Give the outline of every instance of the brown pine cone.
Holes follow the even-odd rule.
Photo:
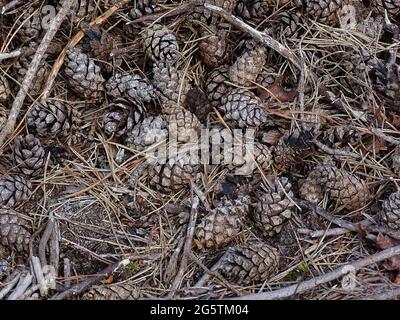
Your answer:
[[[161,10],[161,9],[158,5],[158,0],[138,0],[135,2],[136,6],[137,7],[132,8],[129,13],[130,18],[133,20],[141,17],[147,15],[152,14]]]
[[[54,137],[59,135],[66,136],[70,133],[76,114],[70,105],[65,102],[51,99],[43,103],[37,103],[30,111],[27,116],[27,123],[30,129],[34,130],[39,136],[47,137],[49,136]]]
[[[157,116],[155,117],[151,116],[146,118],[141,122],[134,126],[132,130],[128,132],[127,137],[125,141],[126,145],[131,148],[138,151],[142,151],[147,149],[153,146],[157,145],[168,138],[168,131],[167,124],[165,120],[162,116]]]
[[[25,180],[25,178],[21,175],[5,175],[0,175],[0,206],[11,207],[15,207],[28,200],[31,194],[32,187],[29,181]]]
[[[162,103],[174,103],[183,104],[186,99],[186,94],[190,89],[190,85],[181,72],[174,66],[169,64],[161,63],[155,63],[153,67],[153,84],[156,90],[158,96]]]
[[[133,126],[137,124],[143,120],[146,112],[146,108],[143,103],[138,100],[131,100],[129,101],[123,98],[116,98],[109,106],[110,111],[105,114],[102,121],[101,125],[107,135],[120,137],[133,129]]]
[[[31,226],[29,222],[22,214],[18,213],[12,209],[0,208],[0,244],[4,246],[15,250],[18,252],[27,252],[31,236]]]
[[[337,26],[339,23],[339,18],[340,11],[344,6],[349,4],[350,0],[306,0],[305,3],[305,9],[307,16],[318,21],[318,22],[326,24],[333,26]]]
[[[263,66],[266,64],[267,50],[265,46],[258,43],[254,41],[247,41],[244,51],[236,60],[234,64],[229,68],[229,77],[232,82],[240,86],[249,86],[253,85],[256,80],[258,75],[262,70]]]
[[[217,28],[214,24],[205,28],[201,28],[201,32],[200,37],[202,39],[199,44],[199,50],[201,59],[203,63],[207,66],[211,68],[215,68],[225,63],[229,56],[227,53],[227,44],[226,37],[227,31],[223,29]]]
[[[33,136],[32,134],[27,134],[29,135],[16,137],[14,141],[13,154],[14,163],[17,169],[22,173],[28,176],[35,177],[42,174],[44,168],[46,152],[42,145],[41,141]]]
[[[219,111],[222,112],[224,119],[233,123],[235,127],[241,128],[254,127],[258,127],[268,122],[268,116],[266,111],[262,107],[262,102],[252,93],[248,89],[236,88],[230,91],[227,95],[222,98],[222,105],[218,106]]]
[[[335,201],[338,206],[342,206],[349,210],[356,210],[362,208],[367,203],[370,198],[370,193],[368,187],[365,182],[352,173],[342,169],[340,169],[329,163],[317,165],[309,174],[307,178],[302,185],[300,189],[300,194],[302,198],[313,203],[317,203],[323,199],[325,193],[327,193],[329,198]]]
[[[175,34],[167,27],[163,25],[159,24],[155,24],[150,27],[146,29],[143,35],[144,41],[144,48],[147,55],[153,62],[157,62],[170,63],[176,61],[179,50],[179,47],[176,38]]]
[[[370,4],[375,12],[379,14],[384,15],[386,9],[390,17],[391,16],[394,17],[400,13],[400,0],[370,0]]]
[[[264,68],[258,76],[257,75],[256,82],[257,84],[265,88],[267,88],[274,84],[278,76],[278,74],[277,70],[273,67],[271,66],[267,66],[269,67]]]
[[[391,157],[391,167],[393,171],[395,174],[400,176],[400,146],[397,146],[394,151]]]
[[[163,106],[163,111],[165,120],[168,124],[169,136],[169,140],[173,139],[175,141],[184,143],[191,142],[198,142],[198,140],[202,126],[200,122],[196,116],[191,112],[182,107],[178,107],[175,105],[171,105],[167,106]]]
[[[102,75],[100,67],[96,65],[94,61],[86,54],[82,52],[79,48],[74,47],[67,51],[66,55],[65,66],[66,64],[65,73],[68,78],[69,83],[74,91],[87,99],[99,99],[103,98],[103,92],[105,91],[104,84],[105,80]]]
[[[383,202],[382,207],[382,208],[379,213],[379,219],[381,223],[385,226],[386,226],[395,230],[399,230],[400,228],[400,192],[398,191],[393,193]]]
[[[20,20],[24,22],[20,30],[21,38],[24,42],[29,41],[38,41],[43,31],[42,26],[42,17],[40,13],[40,8],[36,9],[32,7],[25,11]]]
[[[69,18],[73,25],[74,26],[76,26],[80,24],[80,22],[85,21],[91,21],[93,20],[97,4],[96,5],[96,0],[76,0],[71,9],[70,10]],[[57,10],[58,12],[61,8],[65,0],[60,0],[57,6]]]
[[[344,148],[349,146],[355,146],[361,141],[361,137],[359,133],[355,127],[349,126],[335,126],[328,129],[324,132],[324,139],[325,144],[332,148],[337,149]]]
[[[313,133],[312,131],[304,131],[296,130],[292,133],[286,132],[280,139],[274,150],[274,161],[277,166],[282,170],[287,170],[294,165],[299,162],[310,149],[312,145]]]
[[[194,13],[191,18],[204,22],[208,24],[218,24],[219,17],[215,16],[210,10],[205,9],[204,4],[208,4],[216,6],[222,8],[229,13],[232,13],[234,10],[238,0],[195,0],[194,3],[196,6],[194,10]]]
[[[8,111],[4,108],[1,106],[0,107],[0,127],[4,127],[2,126],[5,125],[6,122],[8,117]]]
[[[386,99],[391,103],[398,107],[400,99],[400,64],[396,63],[385,63],[382,61],[374,61],[375,64],[373,70],[375,77],[373,81],[373,87]]]
[[[82,300],[136,300],[140,298],[140,294],[137,288],[133,285],[128,282],[123,283],[119,283],[108,285],[97,286],[92,288],[82,296]]]
[[[246,196],[242,196],[235,200],[224,199],[219,203],[217,207],[212,210],[202,218],[200,222],[196,227],[194,235],[194,242],[198,249],[219,249],[230,243],[239,233],[243,225],[243,220],[249,211],[250,198]]]
[[[276,178],[268,188],[268,192],[263,192],[258,198],[257,204],[251,215],[252,219],[255,223],[256,227],[260,229],[266,236],[272,237],[280,232],[285,222],[290,219],[295,209],[295,205],[291,199],[295,196],[292,191],[292,185],[286,177]]]
[[[270,0],[239,0],[236,6],[236,14],[246,21],[251,22],[257,25],[265,19],[266,19],[268,13]]]
[[[219,270],[228,280],[234,281],[242,285],[249,285],[253,283],[261,283],[275,275],[278,271],[280,256],[279,251],[275,248],[261,242],[248,243],[250,244],[230,248]]]
[[[211,110],[211,107],[208,99],[205,93],[198,87],[194,87],[187,92],[185,103],[185,108],[192,112],[192,113],[196,115],[199,120],[204,123],[206,120]]]
[[[227,65],[223,65],[211,71],[208,75],[206,83],[206,91],[208,99],[212,107],[221,107],[224,96],[228,94],[232,87],[228,83],[230,82],[228,74],[229,67]]]
[[[276,38],[282,37],[294,39],[298,39],[303,30],[301,26],[301,18],[299,12],[284,11],[277,16],[277,21],[273,29],[273,33]]]
[[[154,97],[154,90],[153,86],[139,75],[135,73],[131,73],[124,75],[118,73],[109,79],[106,84],[107,94],[115,98],[119,98],[122,97],[131,100],[150,102]]]
[[[4,102],[8,99],[11,94],[11,92],[9,84],[7,80],[4,76],[0,75],[0,103]]]
[[[177,147],[176,153],[172,155],[170,153],[167,159],[157,159],[154,164],[149,167],[148,174],[149,185],[157,190],[167,193],[170,192],[177,192],[183,189],[187,189],[191,184],[191,182],[195,182],[197,175],[199,172],[201,167],[196,159],[193,160],[193,155],[196,155],[198,145],[185,144],[183,147]]]

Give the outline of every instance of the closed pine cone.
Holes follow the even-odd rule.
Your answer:
[[[383,15],[385,11],[386,9],[389,15],[390,16],[395,17],[396,15],[400,13],[400,0],[370,0],[370,4],[375,12]]]
[[[11,175],[8,174],[4,175],[0,175],[0,206],[11,207],[15,207],[19,205],[28,200],[32,192],[31,190],[32,188],[31,183],[25,179],[22,175]]]
[[[235,127],[241,128],[254,127],[258,127],[266,123],[268,120],[267,112],[263,109],[261,100],[249,91],[241,88],[234,88],[226,96],[222,98],[222,105],[217,108],[223,113],[224,119],[233,123]]]
[[[227,65],[223,65],[211,71],[208,75],[206,83],[206,92],[211,106],[216,107],[221,107],[223,103],[222,102],[223,98],[228,94],[232,87],[227,83],[230,82],[228,74],[229,67]]]
[[[331,164],[320,164],[310,172],[307,178],[302,185],[300,189],[301,198],[316,203],[323,199],[325,192],[328,193],[328,197],[332,200],[336,201],[337,206],[342,206],[349,210],[357,210],[364,206],[368,201],[370,197],[370,193],[368,187],[365,182],[352,173],[343,169],[339,169],[335,166]]]
[[[382,207],[382,208],[379,213],[379,219],[382,224],[386,226],[395,230],[399,230],[400,228],[400,192],[398,191],[393,193],[383,202]]]
[[[198,161],[193,161],[192,155],[197,152],[198,145],[185,144],[184,146],[178,147],[175,154],[171,155],[169,154],[167,159],[157,159],[155,163],[148,168],[148,177],[149,185],[159,191],[167,193],[170,192],[177,192],[183,189],[187,189],[190,185],[196,181],[197,175],[200,171],[201,166],[198,163]]]
[[[36,104],[27,115],[27,123],[30,129],[34,130],[39,136],[47,136],[54,137],[59,135],[66,136],[70,133],[76,114],[70,105],[66,102],[55,100],[49,100],[45,102]]]
[[[400,146],[397,146],[394,151],[391,157],[391,167],[393,171],[395,174],[400,176]]]
[[[33,136],[32,134],[28,134],[28,135],[15,138],[13,151],[13,155],[14,163],[17,169],[22,173],[28,176],[35,177],[42,174],[44,168],[46,152],[42,145],[41,141]]]
[[[169,139],[176,139],[176,141],[184,143],[189,142],[197,142],[199,137],[202,126],[200,122],[197,117],[193,113],[186,109],[182,107],[178,107],[174,105],[164,106],[163,109],[164,117],[168,125],[169,135]]]
[[[243,220],[249,211],[250,198],[246,196],[242,196],[235,200],[232,200],[224,198],[214,209],[204,216],[196,227],[194,235],[194,242],[198,249],[219,249],[230,243],[239,233],[243,224]]]
[[[301,22],[301,18],[298,12],[287,11],[283,11],[277,16],[277,20],[278,20],[273,28],[273,32],[274,36],[278,38],[283,36],[284,38],[298,39],[302,31]]]
[[[266,62],[267,50],[265,46],[254,41],[250,41],[246,43],[244,51],[237,59],[234,64],[230,67],[229,72],[229,77],[231,81],[240,86],[249,86],[253,85]]]
[[[160,24],[156,24],[146,29],[143,35],[144,41],[144,48],[147,55],[153,62],[159,62],[170,63],[176,61],[179,50],[179,47],[176,38],[175,34],[169,29],[165,26]]]
[[[379,60],[380,61],[374,61],[375,64],[373,70],[375,77],[373,83],[373,87],[387,100],[395,106],[399,106],[400,96],[400,64],[396,63],[385,63]]]
[[[275,275],[278,271],[280,255],[277,249],[262,242],[255,242],[230,248],[226,256],[223,260],[219,271],[229,280],[234,281],[241,285],[249,285],[253,283],[261,283]]]
[[[154,145],[157,145],[168,138],[168,129],[167,124],[165,120],[162,116],[151,116],[146,118],[141,122],[134,126],[132,130],[128,133],[125,142],[127,146],[134,149],[138,151],[142,151],[147,149]]]
[[[138,290],[135,286],[128,282],[123,283],[118,283],[109,285],[105,285],[94,287],[84,294],[82,297],[83,300],[137,300],[140,295]]]
[[[246,21],[251,22],[255,24],[258,24],[264,20],[267,16],[269,8],[269,4],[270,0],[239,0],[236,7],[236,12],[240,17]]]
[[[2,126],[6,123],[8,116],[8,111],[0,105],[0,127],[4,127]]]
[[[0,103],[5,102],[9,97],[11,93],[10,87],[8,82],[6,78],[4,76],[0,75]]]
[[[67,75],[69,83],[74,91],[87,99],[101,99],[105,90],[104,85],[105,80],[102,75],[100,67],[86,54],[79,49],[74,47],[68,50],[66,54],[66,63],[65,74]]]
[[[27,252],[31,236],[31,226],[29,222],[22,215],[11,209],[0,208],[0,244],[4,246],[15,250],[18,252]]]
[[[349,4],[350,0],[306,0],[305,3],[305,10],[307,15],[312,19],[314,19],[321,23],[327,24],[333,26],[337,26],[339,22],[339,18],[338,18],[340,11],[344,6]]]
[[[115,98],[119,98],[122,97],[126,99],[133,100],[137,100],[146,102],[150,102],[154,97],[154,89],[152,85],[147,81],[137,74],[132,72],[124,75],[120,73],[117,73],[112,77],[108,80],[106,84],[107,94]]]
[[[324,132],[324,142],[330,147],[336,149],[342,148],[350,146],[356,146],[357,143],[361,141],[361,137],[359,133],[355,127],[349,126],[335,126],[328,129]]]
[[[210,68],[214,68],[219,66],[226,62],[229,56],[228,57],[227,51],[226,30],[217,28],[215,25],[212,25],[207,28],[201,28],[201,32],[200,36],[202,39],[199,44],[199,50],[201,58],[204,64]]]
[[[174,103],[183,104],[186,99],[186,93],[190,90],[190,86],[188,82],[184,77],[181,71],[174,66],[169,64],[161,63],[155,63],[153,69],[153,84],[156,90],[157,95],[162,103]]]
[[[283,135],[280,139],[274,150],[274,161],[277,166],[282,170],[288,170],[292,166],[301,161],[306,152],[310,150],[313,136],[311,131],[304,131],[296,130],[291,133],[288,132]]]
[[[281,178],[276,178],[271,184],[267,192],[263,192],[259,197],[256,205],[252,213],[252,219],[255,223],[256,227],[260,229],[265,235],[270,237],[279,234],[285,222],[290,219],[295,209],[295,205],[291,199],[294,197],[291,184],[285,176]]]

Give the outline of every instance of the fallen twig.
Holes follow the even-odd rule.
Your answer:
[[[372,128],[371,131],[373,134],[389,143],[396,145],[400,145],[400,140],[392,137],[388,136],[380,130],[376,128]]]
[[[358,298],[356,299],[359,300],[388,300],[400,297],[400,288],[398,287],[399,288],[394,288],[381,292],[369,295],[364,297]]]
[[[1,10],[1,14],[3,15],[9,11],[14,8],[22,2],[24,2],[21,0],[13,0],[3,6]]]
[[[0,61],[13,58],[20,56],[22,53],[23,52],[19,49],[8,53],[0,53]]]
[[[180,266],[179,270],[171,286],[170,292],[167,298],[173,298],[180,285],[186,269],[189,255],[191,250],[193,237],[195,229],[197,219],[199,202],[199,197],[195,196],[192,202],[192,207],[190,215],[189,222],[187,228],[186,238],[184,246],[184,249]]]
[[[396,246],[382,251],[338,268],[333,271],[298,284],[297,284],[273,291],[248,295],[240,297],[230,298],[232,300],[273,300],[292,297],[292,296],[312,289],[322,284],[327,283],[342,277],[342,276],[346,275],[348,270],[352,270],[357,271],[365,267],[387,259],[400,254],[400,246]]]
[[[337,156],[344,156],[353,158],[358,159],[362,157],[359,154],[352,152],[340,149],[333,149],[325,145],[319,141],[315,139],[314,138],[313,142],[317,147],[326,153],[330,155]]]
[[[10,277],[5,281],[5,285],[3,289],[0,290],[0,300],[2,300],[13,288],[17,283],[19,280],[21,276],[21,273],[17,271],[13,273],[12,273]]]
[[[2,146],[7,136],[14,130],[16,122],[26,96],[34,78],[35,77],[47,48],[57,32],[62,22],[68,13],[74,1],[75,0],[68,0],[64,2],[62,7],[54,19],[53,19],[34,56],[27,72],[22,82],[21,87],[17,94],[12,105],[8,119],[0,133],[0,153],[1,155]]]
[[[315,230],[303,229],[299,229],[296,231],[300,234],[304,235],[308,235],[312,238],[326,237],[331,236],[336,236],[346,234],[351,232],[351,231],[345,228],[331,228],[333,229],[323,230]]]

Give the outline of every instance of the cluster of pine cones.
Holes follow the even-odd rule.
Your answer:
[[[205,171],[219,170],[232,175],[239,170],[247,176],[237,193],[225,193],[207,210],[203,210],[195,229],[193,243],[198,252],[227,251],[219,271],[228,279],[241,284],[261,283],[279,272],[280,252],[270,243],[289,223],[298,208],[295,199],[299,198],[342,212],[366,210],[374,200],[374,187],[363,168],[354,168],[340,157],[329,155],[314,143],[319,141],[332,150],[367,152],[365,132],[353,126],[340,125],[332,119],[339,111],[326,101],[316,99],[314,91],[306,87],[305,111],[299,116],[296,85],[301,75],[265,45],[243,33],[237,31],[221,17],[205,8],[204,4],[216,5],[295,50],[300,38],[320,38],[322,27],[339,28],[362,35],[366,42],[390,41],[390,31],[382,31],[385,22],[384,13],[394,23],[400,22],[400,0],[377,0],[363,1],[341,0],[278,1],[268,0],[196,0],[194,9],[183,19],[165,18],[153,23],[125,23],[166,9],[157,0],[139,0],[110,19],[110,30],[91,27],[85,21],[92,21],[97,14],[95,0],[76,1],[69,19],[76,30],[84,30],[85,36],[79,44],[67,50],[64,63],[50,96],[44,102],[40,97],[55,58],[60,52],[57,43],[48,50],[40,66],[19,119],[20,125],[10,143],[1,147],[4,151],[0,168],[0,246],[23,255],[27,253],[32,231],[27,204],[37,201],[40,195],[35,187],[44,182],[53,168],[67,167],[74,159],[68,148],[78,146],[102,148],[101,139],[125,151],[122,156],[114,150],[114,159],[105,160],[100,166],[109,170],[115,163],[123,164],[131,158],[145,154],[175,138],[177,151],[162,162],[148,163],[138,177],[135,170],[127,173],[149,188],[169,196],[190,191],[191,186],[203,184]],[[326,47],[315,44],[304,51],[304,58],[314,68],[317,76],[338,97],[346,96],[353,105],[363,106],[372,95],[390,115],[400,104],[400,64],[390,51],[347,48],[338,44]],[[42,25],[43,13],[35,4],[25,4],[13,12],[0,26],[2,41],[17,16],[20,29],[9,45],[21,49],[22,54],[13,61],[0,61],[0,128],[4,124],[19,86],[46,31]],[[218,163],[191,163],[190,156],[204,128],[220,139],[221,153]],[[385,195],[378,214],[379,223],[396,230],[400,230],[400,191]],[[255,136],[251,155],[246,148],[236,148],[231,133],[231,129],[254,130]],[[109,295],[106,298],[138,298],[129,288],[91,290],[87,298]],[[254,227],[261,240],[233,245],[243,230]],[[371,106],[361,109],[369,124],[377,120]],[[57,38],[62,49],[69,39],[68,28]],[[400,161],[395,162],[396,150],[389,165],[396,175],[400,170]],[[7,258],[0,255],[0,281]],[[264,182],[255,188],[251,181],[260,177]],[[103,150],[104,159],[108,159],[109,151]]]

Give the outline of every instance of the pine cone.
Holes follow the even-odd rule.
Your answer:
[[[31,235],[30,231],[31,227],[30,223],[22,215],[11,209],[0,208],[0,244],[9,248],[14,249],[18,252],[27,252],[28,250]]]
[[[294,196],[292,189],[292,185],[286,177],[276,178],[266,192],[263,192],[258,198],[257,204],[252,213],[252,218],[255,223],[256,227],[260,229],[265,235],[271,237],[279,233],[287,219],[290,219],[295,208],[293,201],[291,200]]]
[[[43,31],[42,26],[42,18],[40,12],[41,8],[37,9],[31,7],[22,15],[21,20],[21,21],[25,21],[22,26],[20,30],[21,38],[24,42],[32,40],[33,41],[38,41]]]
[[[135,73],[131,73],[124,75],[118,73],[109,79],[106,85],[107,94],[115,98],[123,97],[129,100],[149,102],[154,98],[154,87],[139,75]]]
[[[277,21],[273,29],[273,33],[276,38],[283,37],[293,39],[298,39],[300,36],[303,30],[301,26],[301,18],[298,12],[284,11],[277,16]]]
[[[232,247],[225,258],[219,270],[227,279],[235,281],[239,284],[248,285],[252,283],[260,283],[266,280],[275,274],[278,270],[280,255],[277,249],[261,242],[256,242],[254,243],[250,243],[246,245]]]
[[[8,114],[7,110],[0,106],[0,128],[3,127],[3,124],[4,126],[7,120],[8,116],[7,114]]]
[[[287,170],[301,160],[304,156],[310,149],[312,144],[313,135],[313,131],[303,131],[296,130],[291,133],[287,132],[281,137],[277,145],[274,150],[274,160],[276,165],[282,170]]]
[[[396,63],[383,63],[383,61],[378,61],[375,65],[373,70],[375,77],[373,84],[374,88],[387,99],[391,102],[396,106],[398,106],[400,99],[400,65]]]
[[[232,13],[234,10],[238,0],[195,0],[194,4],[196,5],[192,19],[198,20],[203,22],[209,25],[213,24],[217,25],[219,21],[219,17],[215,16],[210,10],[205,9],[204,4],[208,4],[216,6],[222,8],[229,13]]]
[[[129,13],[129,14],[132,19],[133,20],[146,15],[152,14],[161,10],[161,9],[158,5],[158,0],[139,0],[134,3],[136,3],[136,7],[131,9]]]
[[[183,146],[177,148],[176,154],[169,154],[168,158],[163,161],[165,159],[157,159],[154,165],[150,166],[148,170],[148,175],[149,185],[157,190],[167,193],[168,192],[177,192],[183,189],[187,189],[191,182],[195,182],[198,173],[201,167],[198,163],[198,161],[193,161],[193,156],[197,151],[197,145],[186,144]]]
[[[235,88],[230,91],[226,96],[222,98],[222,105],[217,107],[223,114],[224,119],[228,121],[232,121],[235,127],[241,128],[254,127],[258,127],[266,123],[268,119],[267,113],[262,107],[262,102],[253,94],[249,91],[245,89],[239,88]]]
[[[56,100],[49,100],[46,102],[36,104],[27,115],[27,125],[39,135],[45,137],[49,136],[54,137],[59,135],[66,136],[70,133],[74,121],[75,115],[73,109],[68,103]]]
[[[144,48],[147,55],[153,62],[157,62],[170,63],[176,61],[179,50],[179,47],[176,38],[175,34],[169,29],[165,26],[158,24],[154,24],[151,28],[147,28],[143,34],[144,42]]]
[[[339,22],[338,16],[340,11],[344,6],[349,4],[350,0],[306,0],[305,3],[305,10],[307,15],[312,19],[314,19],[321,23],[327,24],[333,26],[337,26]]]
[[[265,88],[267,88],[274,84],[278,76],[277,70],[273,67],[272,66],[268,66],[268,67],[263,69],[259,75],[257,76],[256,81],[257,84]]]
[[[316,203],[323,199],[325,192],[327,192],[330,199],[336,201],[337,206],[342,206],[349,210],[357,210],[364,206],[368,201],[370,197],[370,193],[368,187],[365,182],[352,173],[342,169],[339,169],[331,164],[320,164],[310,172],[307,178],[302,185],[300,189],[301,198]]]
[[[324,142],[330,147],[336,149],[347,147],[350,145],[355,146],[361,141],[361,137],[359,133],[355,127],[349,126],[335,126],[328,129],[324,132]]]
[[[110,111],[105,114],[102,121],[101,125],[107,135],[120,137],[133,129],[133,126],[137,124],[144,119],[144,116],[146,112],[146,108],[140,101],[136,100],[131,100],[129,101],[123,98],[116,98],[109,106]]]
[[[244,52],[238,57],[234,64],[230,67],[229,72],[229,77],[231,81],[240,86],[249,86],[253,85],[266,62],[267,50],[265,46],[257,43],[254,41],[247,41]]]
[[[400,176],[400,146],[397,146],[394,151],[391,157],[391,167],[393,171],[396,175]]]
[[[123,283],[118,283],[109,285],[105,285],[94,287],[84,294],[82,297],[83,300],[137,300],[140,295],[138,289],[133,285],[128,282]]]
[[[27,134],[29,135],[16,137],[14,141],[13,155],[14,163],[17,169],[22,173],[28,176],[35,177],[42,174],[45,162],[45,157],[46,153],[44,149],[40,140],[36,138],[31,134]]]
[[[0,245],[0,281],[4,278],[9,275],[11,267],[8,261],[7,260],[2,258],[1,253],[2,249]]]
[[[385,11],[386,9],[389,15],[389,16],[393,17],[393,18],[400,13],[400,0],[370,0],[370,4],[375,12],[379,14],[384,15]]]
[[[69,18],[73,25],[76,26],[82,21],[91,21],[93,20],[93,16],[95,12],[97,4],[96,5],[96,0],[76,0],[72,7],[70,11]],[[61,8],[65,0],[60,0],[57,6],[57,10],[58,12]]]
[[[188,142],[198,142],[198,140],[202,126],[200,122],[194,114],[188,110],[182,107],[173,106],[164,106],[163,109],[164,117],[168,125],[169,135],[169,139],[176,139],[177,142],[187,143]]]
[[[156,90],[158,96],[162,103],[169,103],[171,102],[180,104],[181,102],[183,106],[183,104],[186,99],[186,94],[190,89],[190,85],[179,70],[174,66],[169,64],[161,63],[155,63],[153,69],[153,84]]]
[[[0,103],[4,102],[8,99],[11,94],[11,92],[9,84],[6,78],[1,75],[0,76]]]
[[[382,208],[379,213],[379,219],[382,224],[386,226],[395,230],[399,230],[400,228],[400,192],[398,191],[393,193],[383,202],[382,207]]]
[[[214,24],[206,28],[201,28],[201,32],[200,37],[202,39],[199,44],[199,50],[201,59],[204,64],[210,68],[214,68],[219,66],[226,62],[229,56],[227,53],[227,45],[226,36],[227,32],[226,30],[217,28]]]
[[[242,196],[235,200],[224,199],[219,203],[217,207],[204,216],[196,227],[194,237],[194,242],[198,249],[219,249],[230,243],[239,233],[243,224],[244,217],[248,214],[249,210],[250,199],[246,196]]]
[[[140,123],[134,126],[131,132],[129,132],[125,141],[127,146],[138,151],[143,151],[154,145],[157,145],[161,142],[167,139],[168,135],[168,130],[166,122],[162,116],[158,116],[154,117],[152,116],[146,118]]]
[[[227,83],[230,82],[228,75],[229,66],[224,65],[215,69],[208,74],[206,85],[206,90],[208,98],[212,107],[221,107],[223,98],[227,95],[231,88],[231,86]]]
[[[26,180],[22,175],[10,175],[0,175],[0,206],[11,207],[15,207],[28,200],[31,194],[31,190],[32,188],[30,182]]]
[[[235,10],[237,15],[246,21],[251,22],[257,25],[263,21],[267,17],[269,8],[269,0],[239,0]]]
[[[194,87],[188,91],[185,102],[185,108],[192,112],[192,113],[196,115],[199,120],[204,123],[206,120],[211,110],[211,107],[208,99],[205,93],[198,87]]]
[[[90,59],[88,55],[84,53],[79,49],[74,47],[68,50],[66,54],[66,63],[65,73],[73,90],[87,99],[102,99],[104,90],[104,84],[105,80],[101,74],[100,67],[96,65],[92,59]]]

